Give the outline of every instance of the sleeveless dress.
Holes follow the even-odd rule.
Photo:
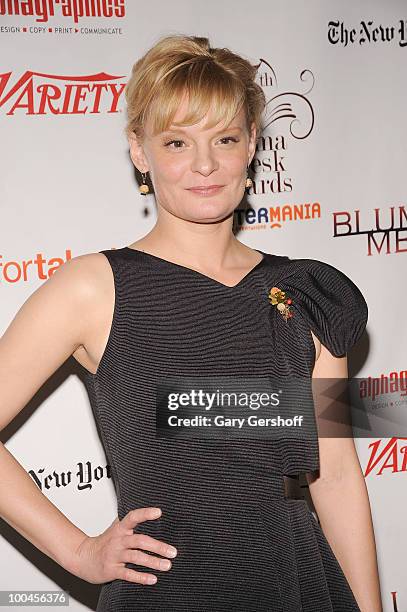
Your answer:
[[[114,279],[115,301],[110,334],[96,374],[85,369],[85,383],[117,493],[117,512],[120,520],[133,508],[152,506],[162,508],[162,517],[141,523],[133,529],[175,546],[178,551],[168,572],[126,563],[127,567],[157,575],[154,586],[115,580],[102,584],[97,612],[137,611],[356,612],[360,610],[344,574],[318,522],[305,500],[286,495],[285,483],[289,475],[294,477],[319,469],[318,438],[303,440],[288,439],[172,439],[156,436],[156,391],[161,381],[169,376],[290,376],[311,377],[315,361],[315,349],[310,329],[334,356],[343,356],[364,333],[369,311],[359,288],[341,271],[327,263],[311,259],[293,259],[260,251],[264,258],[234,287],[227,286],[197,271],[129,247],[99,251],[109,260]],[[290,296],[292,317],[286,320],[268,298],[271,287],[277,287]]]

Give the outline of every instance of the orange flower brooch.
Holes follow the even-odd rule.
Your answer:
[[[290,307],[292,303],[292,299],[286,297],[286,293],[277,287],[272,287],[269,292],[268,297],[272,305],[276,306],[278,311],[279,311],[286,321],[294,315]]]

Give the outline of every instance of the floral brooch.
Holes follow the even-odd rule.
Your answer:
[[[290,307],[292,303],[292,299],[286,297],[286,293],[277,287],[272,287],[269,292],[268,297],[272,305],[276,306],[278,310],[282,315],[286,321],[294,315]]]

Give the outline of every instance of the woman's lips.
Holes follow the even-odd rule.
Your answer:
[[[224,186],[222,185],[214,185],[216,186],[205,187],[189,188],[188,190],[199,195],[204,196],[210,196],[215,194],[219,192]]]

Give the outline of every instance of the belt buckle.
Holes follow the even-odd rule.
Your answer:
[[[291,476],[287,475],[283,475],[284,485],[284,499],[304,499],[299,479],[299,475],[293,475]]]

